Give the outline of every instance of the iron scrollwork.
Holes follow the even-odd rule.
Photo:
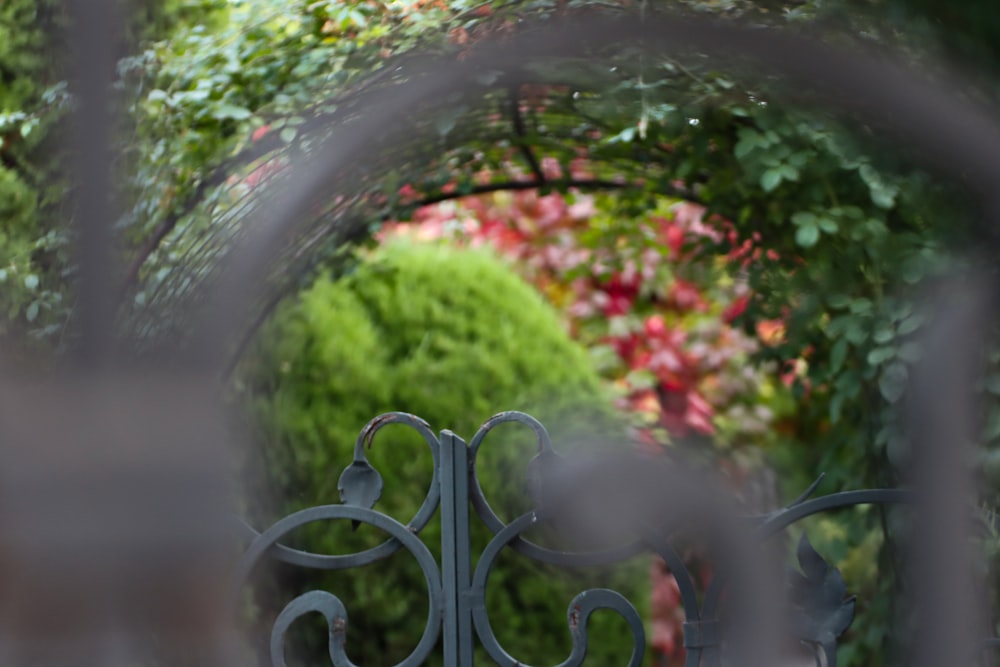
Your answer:
[[[265,557],[271,557],[292,565],[316,570],[341,570],[357,568],[388,557],[404,547],[415,558],[426,579],[429,603],[427,619],[423,634],[414,650],[395,667],[415,667],[424,663],[434,647],[441,632],[445,592],[439,567],[431,552],[417,536],[437,511],[441,499],[440,470],[440,442],[424,421],[407,413],[389,413],[373,419],[361,432],[355,446],[354,460],[342,473],[338,483],[342,504],[311,507],[289,515],[259,534],[244,522],[243,530],[251,540],[237,567],[231,599],[235,609],[242,588],[256,565]],[[428,444],[435,463],[433,475],[425,500],[407,525],[372,508],[381,495],[382,477],[368,462],[364,452],[380,429],[391,423],[404,424],[416,430]],[[273,667],[285,667],[284,646],[286,632],[295,621],[308,613],[317,612],[324,616],[329,626],[329,656],[334,667],[355,667],[344,651],[349,617],[345,604],[337,596],[325,591],[310,591],[290,601],[275,619],[270,640],[270,656]],[[283,546],[279,540],[308,523],[348,519],[355,528],[362,523],[369,524],[391,536],[378,546],[357,553],[337,555],[311,553]]]
[[[621,546],[591,551],[563,551],[541,546],[522,535],[536,524],[558,520],[559,493],[551,482],[568,462],[554,448],[546,428],[536,419],[521,412],[502,412],[484,423],[468,444],[447,430],[436,436],[427,423],[411,414],[395,412],[372,419],[357,438],[353,460],[340,475],[341,504],[312,507],[287,516],[260,534],[243,524],[250,541],[237,569],[233,592],[234,605],[252,570],[263,558],[273,558],[302,568],[338,570],[360,567],[405,549],[416,559],[426,579],[429,607],[424,633],[413,652],[395,667],[414,667],[425,661],[444,631],[446,666],[470,664],[473,636],[494,661],[503,667],[517,667],[528,664],[507,653],[495,635],[485,603],[490,574],[498,557],[506,547],[540,563],[566,568],[615,565],[644,553],[658,555],[675,576],[686,621],[683,628],[687,667],[737,663],[724,650],[729,639],[723,613],[723,592],[731,582],[724,574],[714,577],[701,597],[684,561],[670,542],[670,531],[663,526],[650,526],[642,536]],[[798,569],[788,574],[788,626],[796,640],[815,649],[817,664],[836,667],[837,642],[854,619],[855,602],[838,570],[822,558],[803,533],[797,548]],[[433,477],[421,507],[406,525],[372,508],[382,493],[383,480],[364,454],[376,432],[389,423],[405,424],[421,433],[435,462]],[[481,486],[475,462],[486,436],[502,423],[518,423],[534,431],[538,453],[526,467],[534,509],[506,523],[494,512]],[[578,667],[587,654],[589,617],[598,609],[609,609],[623,617],[633,637],[628,667],[639,667],[647,650],[644,623],[634,604],[616,591],[594,587],[577,595],[568,606],[567,622],[572,644],[570,655],[556,667]],[[270,654],[273,667],[285,667],[284,648],[286,631],[300,616],[318,611],[329,625],[329,656],[334,667],[354,667],[344,649],[348,622],[347,605],[330,591],[310,591],[292,600],[277,616],[271,633]],[[856,505],[905,503],[912,499],[909,491],[889,489],[851,491],[809,499],[819,480],[788,506],[764,516],[751,517],[753,539],[761,541],[814,514]],[[339,520],[370,524],[390,535],[381,545],[345,556],[310,553],[283,546],[280,541],[295,529],[312,522]],[[470,506],[493,535],[472,572],[469,539]],[[440,508],[442,512],[442,564],[438,564],[420,537],[420,531]]]

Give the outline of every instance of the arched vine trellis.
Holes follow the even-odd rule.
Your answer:
[[[172,298],[167,293],[160,304],[193,333],[180,344],[170,335],[153,338],[170,364],[143,368],[138,374],[146,385],[166,388],[181,368],[198,395],[211,394],[239,333],[267,307],[267,296],[315,252],[362,236],[372,199],[363,194],[386,161],[424,156],[421,120],[462,101],[535,80],[531,64],[561,58],[598,59],[622,44],[643,52],[704,52],[722,60],[740,60],[824,102],[831,102],[921,150],[937,168],[960,174],[991,216],[1000,211],[993,180],[1000,167],[1000,134],[992,118],[943,84],[931,84],[912,71],[890,61],[822,45],[806,36],[665,14],[591,11],[569,14],[483,43],[464,61],[402,64],[393,78],[343,104],[332,118],[318,117],[290,154],[286,171],[243,209],[235,208],[230,237]],[[469,665],[474,637],[500,665],[520,664],[497,643],[482,603],[493,559],[507,546],[533,558],[563,565],[614,558],[621,554],[577,555],[547,551],[519,537],[534,522],[558,517],[547,503],[505,525],[498,520],[478,486],[474,459],[487,433],[499,421],[514,420],[533,428],[539,440],[538,464],[548,473],[560,467],[542,426],[525,415],[504,412],[485,424],[468,444],[447,430],[438,436],[417,418],[397,413],[372,421],[359,438],[354,461],[341,476],[343,504],[312,508],[286,518],[259,534],[248,530],[251,541],[235,577],[241,580],[261,557],[275,557],[300,566],[333,569],[359,565],[405,547],[414,555],[427,578],[430,608],[425,635],[404,665],[419,664],[444,632],[446,665]],[[979,637],[968,584],[962,576],[967,558],[963,492],[968,483],[958,444],[972,431],[962,391],[975,373],[976,338],[985,328],[988,290],[977,283],[932,301],[938,321],[926,333],[930,354],[913,382],[913,421],[920,426],[914,491],[862,490],[801,501],[753,522],[749,533],[714,510],[725,507],[696,494],[727,546],[747,548],[746,538],[767,535],[813,513],[853,504],[912,501],[922,517],[914,548],[925,607],[914,660],[930,663],[972,654],[997,641]],[[115,288],[107,269],[110,120],[103,102],[110,74],[107,31],[114,23],[109,2],[76,4],[78,127],[76,140],[79,224],[80,366],[120,394],[128,385],[114,382],[123,365],[113,341],[143,334],[141,311],[124,332],[112,326]],[[758,595],[740,601],[771,612],[720,617],[724,579],[718,579],[700,602],[676,556],[655,525],[639,545],[657,551],[680,576],[689,665],[763,661],[784,607]],[[380,475],[365,461],[364,444],[385,422],[403,422],[422,433],[437,463],[431,489],[417,517],[407,525],[370,509],[381,491]],[[853,607],[838,576],[805,541],[798,549],[803,575],[793,590],[794,636],[818,647],[821,664],[834,664],[836,639],[850,623]],[[304,523],[334,519],[367,522],[386,531],[391,539],[371,552],[337,557],[295,552],[278,544],[286,533]],[[277,619],[272,640],[272,662],[283,665],[282,638],[289,625],[304,612],[322,612],[330,624],[330,657],[335,665],[350,665],[342,644],[348,620],[343,603],[330,593],[314,591],[291,602]],[[574,649],[563,665],[578,665],[586,653],[586,619],[596,607],[610,607],[626,617],[636,642],[629,664],[641,664],[642,624],[626,600],[611,591],[596,590],[577,596],[567,614]],[[218,431],[214,404],[154,400],[151,394],[136,410],[193,425],[192,440]],[[422,523],[439,507],[447,527],[441,570],[417,536]],[[466,542],[470,505],[495,536],[473,572]],[[121,446],[99,450],[95,457],[108,464],[135,446],[134,435],[112,429],[109,441]],[[0,482],[21,490],[10,470],[25,460],[37,463],[31,449],[13,447]],[[125,468],[112,486],[121,501],[133,497],[136,469]],[[14,445],[34,442],[13,411],[4,427]],[[123,655],[115,642],[82,643],[88,658]],[[740,593],[763,593],[764,570],[742,575]],[[136,604],[118,585],[99,609]],[[12,525],[30,529],[34,514],[15,502]],[[142,452],[160,454],[173,443],[152,436]],[[166,507],[184,485],[157,490]],[[91,492],[76,490],[69,497],[94,508]],[[84,395],[98,385],[86,382],[63,388]],[[97,603],[85,595],[73,602],[82,613]],[[107,575],[100,555],[85,562]],[[80,436],[75,423],[64,426],[69,441]],[[123,548],[110,532],[105,549]],[[81,537],[60,523],[69,542]],[[110,420],[118,419],[113,406],[102,406]],[[944,347],[947,338],[969,344]],[[738,632],[742,620],[754,633]],[[60,653],[52,662],[72,662]],[[32,499],[30,483],[21,498]]]

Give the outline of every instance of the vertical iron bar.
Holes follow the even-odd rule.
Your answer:
[[[76,259],[79,269],[77,288],[80,329],[80,360],[86,367],[99,367],[110,357],[114,348],[111,335],[114,319],[111,224],[112,220],[112,128],[111,95],[115,66],[115,45],[121,31],[114,0],[70,0],[67,4],[71,20],[70,37],[71,75],[70,86],[76,105],[73,121],[73,139],[72,154],[75,190],[75,214],[78,237],[76,241]]]
[[[975,562],[968,514],[976,499],[969,461],[980,432],[977,420],[978,407],[975,386],[983,370],[984,346],[991,318],[988,282],[976,276],[960,276],[943,282],[931,296],[929,324],[923,333],[924,357],[914,369],[911,381],[908,427],[914,450],[913,479],[918,490],[917,509],[920,522],[913,540],[914,566],[912,574],[917,606],[917,624],[912,648],[914,664],[929,667],[961,662],[965,647],[975,646],[984,628],[975,608]]]
[[[456,511],[455,482],[455,442],[457,438],[448,431],[443,431],[439,439],[441,446],[441,485],[442,580],[444,603],[444,614],[442,635],[444,647],[444,667],[459,667],[458,654],[458,601],[456,587],[457,578]]]
[[[472,667],[472,654],[473,628],[470,610],[465,595],[470,586],[471,571],[469,532],[468,457],[467,444],[452,432],[444,430],[439,438],[442,448],[441,466],[442,548],[442,579],[445,599],[443,633],[445,667]]]
[[[471,585],[471,576],[472,572],[470,535],[469,454],[467,443],[456,435],[446,431],[454,443],[454,465],[455,515],[456,589],[458,600],[458,662],[461,667],[473,667],[473,646],[474,628],[470,601],[468,595]]]

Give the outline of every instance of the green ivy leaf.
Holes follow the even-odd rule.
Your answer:
[[[895,203],[896,190],[883,187],[879,187],[877,188],[872,188],[870,193],[873,203],[882,208],[889,209],[893,207]]]
[[[749,128],[741,128],[739,132],[739,139],[734,149],[734,156],[741,160],[758,147],[760,136],[757,132]]]
[[[880,327],[873,336],[873,338],[876,343],[883,344],[890,342],[894,337],[894,331],[889,327]]]
[[[760,185],[765,192],[771,192],[782,182],[782,174],[779,168],[771,168],[764,172],[760,179]]]
[[[791,217],[791,220],[796,226],[811,225],[815,224],[817,219],[814,213],[804,211],[794,213]]]
[[[617,134],[608,138],[606,143],[629,143],[634,140],[636,132],[636,128],[632,127],[627,127]]]
[[[836,309],[846,308],[851,303],[851,299],[847,295],[839,294],[835,294],[828,297],[827,302],[830,307]]]
[[[799,170],[795,167],[789,164],[781,164],[776,169],[780,174],[783,180],[792,181],[797,181],[799,178]]]
[[[851,301],[850,306],[850,311],[855,314],[864,315],[871,313],[872,309],[872,302],[866,298],[859,298]]]
[[[815,224],[801,225],[796,232],[795,238],[798,245],[805,247],[812,247],[818,241],[820,234],[819,226],[818,228]]]
[[[24,279],[24,284],[27,289],[32,290],[36,289],[39,284],[39,276],[32,274],[28,274]]]
[[[895,199],[898,193],[898,188],[886,182],[881,175],[870,164],[864,164],[859,169],[859,174],[868,187],[872,201],[875,205],[885,209],[892,208],[895,203]]]
[[[847,356],[848,348],[848,341],[842,337],[832,346],[830,357],[830,368],[833,373],[837,372],[842,368]]]
[[[867,356],[867,362],[872,365],[881,365],[896,356],[896,348],[888,346],[883,346],[872,349]]]
[[[916,331],[922,323],[922,318],[919,314],[914,314],[901,321],[898,328],[899,335],[903,336],[908,335]]]
[[[838,230],[838,226],[835,220],[825,217],[819,217],[817,223],[822,231],[828,234],[835,234]]]
[[[830,420],[833,424],[839,422],[841,415],[843,403],[845,396],[841,393],[836,393],[831,397],[829,408]]]
[[[845,336],[850,343],[859,346],[865,343],[868,338],[868,331],[864,321],[859,318],[849,318],[846,329]]]
[[[226,103],[221,103],[214,108],[212,115],[213,117],[220,120],[228,119],[239,120],[244,120],[250,117],[253,113],[248,109],[242,107]]]
[[[908,377],[908,373],[905,365],[899,362],[895,362],[886,367],[881,374],[879,381],[879,387],[881,395],[890,403],[896,403],[901,399],[905,391],[906,384]]]

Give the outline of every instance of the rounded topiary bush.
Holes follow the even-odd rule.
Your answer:
[[[408,411],[426,419],[434,430],[450,429],[468,441],[482,422],[501,410],[521,410],[539,417],[549,428],[558,449],[563,442],[614,431],[615,419],[585,350],[569,338],[552,308],[497,257],[485,250],[460,250],[440,245],[395,242],[379,249],[350,275],[335,281],[325,277],[278,310],[242,374],[261,436],[248,501],[258,526],[306,506],[338,503],[337,478],[351,459],[357,434],[372,417],[388,411]],[[348,655],[366,667],[395,664],[414,648],[423,630],[427,612],[426,583],[414,559],[402,550],[386,560],[353,571],[319,573],[284,567],[258,582],[255,597],[263,640],[269,619],[296,594],[318,588],[335,593],[349,610]],[[532,664],[557,664],[569,654],[566,608],[575,594],[596,583],[641,592],[643,566],[577,574],[554,570],[506,552],[491,576],[486,598],[494,630],[503,646],[516,657]],[[405,426],[389,425],[376,436],[368,458],[384,479],[383,495],[374,508],[407,523],[425,497],[433,468],[430,451],[420,436]],[[477,464],[482,485],[495,510],[507,521],[530,508],[524,480],[525,466],[534,453],[534,440],[526,427],[502,425],[485,440]],[[291,545],[322,553],[347,553],[374,546],[387,536],[367,524],[353,531],[349,521],[307,525],[288,540]],[[617,664],[627,660],[632,640],[623,621],[610,612],[598,612],[591,620],[590,664]],[[313,625],[303,620],[289,640],[288,656],[302,655],[302,665],[325,659],[326,630],[319,616]],[[440,560],[440,526],[437,516],[419,535]],[[473,553],[478,555],[491,535],[473,514]],[[629,596],[640,606],[645,594]]]

